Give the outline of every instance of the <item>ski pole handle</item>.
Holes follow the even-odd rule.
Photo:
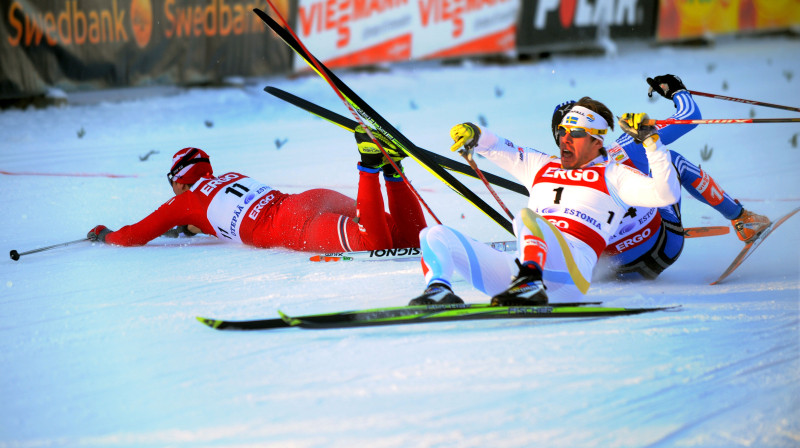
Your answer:
[[[764,119],[670,119],[658,120],[652,119],[643,121],[642,124],[651,126],[660,125],[686,125],[709,124],[747,124],[770,123],[779,123],[800,122],[800,118],[766,118]]]
[[[24,252],[19,252],[16,250],[10,250],[10,258],[15,261],[19,260],[21,256],[45,251],[60,247],[66,246],[85,241],[89,241],[88,237],[78,240],[67,242],[39,248]]]

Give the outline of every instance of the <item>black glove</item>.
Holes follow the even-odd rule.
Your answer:
[[[179,238],[181,234],[182,234],[188,237],[192,237],[197,234],[190,231],[188,225],[183,226],[178,226],[169,230],[162,235],[163,237],[174,238]]]
[[[646,113],[625,113],[619,120],[619,124],[623,131],[629,135],[632,136],[635,142],[641,144],[650,137],[654,135],[658,135],[656,126],[643,124],[650,119]]]
[[[551,128],[557,146],[559,144],[558,131],[558,127],[561,122],[566,114],[571,110],[575,103],[576,102],[571,100],[557,105],[553,113],[551,124]]]
[[[648,91],[648,96],[651,97],[654,91],[666,98],[671,100],[676,92],[686,90],[686,88],[679,77],[671,74],[667,74],[665,75],[657,76],[654,78],[647,78],[646,80],[650,87]]]
[[[98,225],[93,228],[87,233],[87,239],[94,242],[101,242],[105,243],[105,239],[108,234],[113,232],[104,225]]]

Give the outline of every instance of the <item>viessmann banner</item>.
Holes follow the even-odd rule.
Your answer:
[[[102,87],[144,84],[151,82],[182,83],[197,83],[217,80],[230,75],[261,75],[289,70],[291,61],[289,51],[265,26],[251,10],[255,7],[264,7],[261,1],[216,0],[0,0],[2,15],[0,25],[0,97],[9,98],[41,92],[49,85]],[[277,0],[276,4],[287,14],[290,0]]]
[[[520,4],[520,0],[298,0],[297,16],[293,20],[298,36],[312,52],[329,67],[364,65],[377,63],[505,52],[514,50],[516,27]],[[301,59],[295,58],[295,69],[300,70],[308,68]]]

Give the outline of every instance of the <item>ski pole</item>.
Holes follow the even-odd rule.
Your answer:
[[[435,221],[438,225],[442,223],[407,178],[403,172],[391,158],[379,141],[373,134],[370,128],[364,122],[361,117],[347,100],[339,89],[335,85],[330,77],[320,65],[319,61],[312,55],[309,59],[312,63],[315,69],[325,80],[348,109],[357,121],[364,129],[366,133],[379,149],[389,162],[389,163],[409,187],[413,193]],[[311,54],[284,17],[275,6],[271,0],[266,0],[272,10],[282,23],[284,28],[291,34],[305,53]]]
[[[670,119],[658,120],[652,119],[641,122],[644,124],[652,126],[657,125],[682,125],[705,124],[745,124],[768,123],[779,123],[800,122],[800,118],[765,118],[763,119]]]
[[[496,192],[486,178],[473,159],[468,152],[462,149],[463,150],[459,150],[459,154],[466,160],[482,181],[492,195],[513,222],[514,216],[509,210]]]
[[[737,98],[714,94],[690,90],[688,90],[689,94],[713,98],[723,100],[737,102],[754,105],[774,108],[793,111],[800,112],[800,108],[780,105],[757,101]]]
[[[714,236],[725,235],[731,232],[729,226],[701,226],[699,227],[688,227],[684,228],[684,238],[692,238]]]
[[[60,247],[62,247],[89,240],[88,238],[85,238],[77,240],[39,248],[24,252],[21,253],[16,250],[10,250],[10,259],[17,261],[22,256],[45,251]]]

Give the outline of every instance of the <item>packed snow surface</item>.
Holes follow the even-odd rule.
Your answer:
[[[743,246],[733,234],[687,240],[682,257],[656,281],[620,284],[599,272],[586,299],[614,306],[682,305],[679,311],[603,319],[486,321],[315,331],[290,328],[258,332],[219,332],[198,323],[196,316],[236,319],[275,318],[278,310],[295,315],[404,304],[425,289],[419,262],[310,263],[305,253],[224,244],[211,237],[157,239],[143,247],[128,248],[82,243],[1,261],[0,296],[0,447],[233,446],[368,447],[547,447],[798,446],[800,442],[800,215],[784,223],[725,283],[710,286]],[[240,171],[286,193],[324,186],[355,197],[357,154],[352,134],[262,92],[264,85],[276,86],[349,117],[330,87],[317,76],[249,80],[243,87],[167,90],[168,94],[152,95],[153,89],[130,90],[123,101],[81,101],[81,94],[71,94],[68,107],[0,111],[1,248],[20,252],[82,238],[97,223],[116,229],[140,220],[173,195],[165,179],[173,152],[190,145],[209,151],[216,172]],[[480,122],[515,142],[556,154],[549,120],[555,104],[588,95],[607,103],[615,114],[640,111],[662,119],[674,113],[670,100],[647,97],[646,77],[669,73],[680,75],[689,89],[800,107],[800,41],[786,37],[730,39],[709,47],[651,47],[620,44],[615,56],[559,56],[525,65],[407,64],[376,72],[338,72],[342,79],[417,145],[451,158],[449,128],[462,121]],[[705,170],[745,207],[774,219],[800,206],[800,124],[701,125],[671,146]],[[412,161],[405,162],[406,173],[441,221],[484,241],[509,240],[511,236]],[[799,117],[797,113],[697,96],[704,118]],[[685,226],[730,225],[721,215],[685,194],[683,210]],[[470,303],[489,299],[459,280],[454,289]],[[512,211],[524,207],[525,197],[498,189]],[[459,177],[490,204],[495,201],[479,181]],[[477,160],[484,170],[503,175],[486,159]]]

